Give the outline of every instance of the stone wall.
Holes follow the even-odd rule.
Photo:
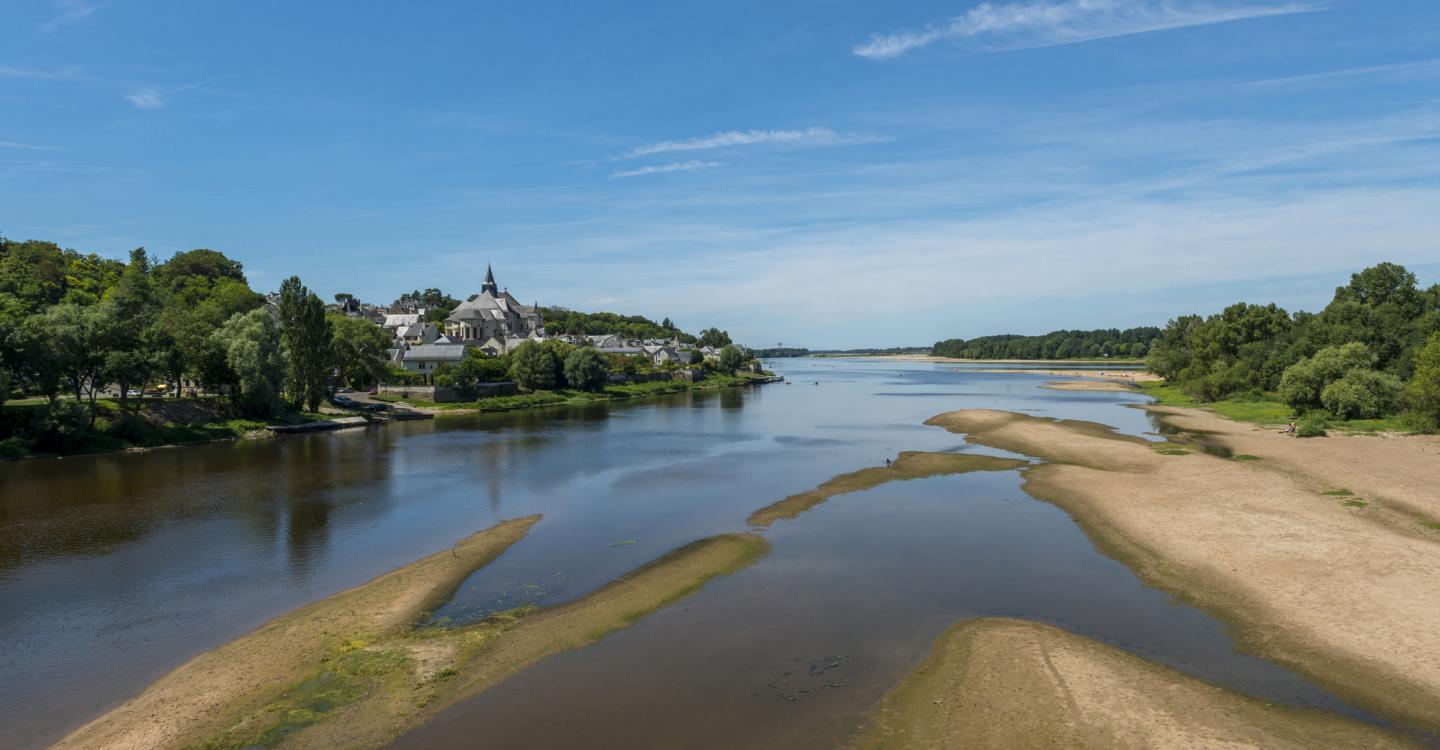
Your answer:
[[[470,386],[454,386],[450,387],[422,385],[381,385],[377,391],[381,394],[391,395],[404,399],[412,399],[437,403],[467,402],[489,397],[514,395],[519,393],[515,382],[505,381],[503,382],[483,383]]]

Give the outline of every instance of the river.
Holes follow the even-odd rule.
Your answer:
[[[1134,394],[1045,391],[1045,376],[981,373],[949,365],[878,360],[804,359],[768,363],[792,384],[675,395],[631,402],[397,423],[385,427],[158,451],[0,464],[0,748],[42,748],[188,659],[288,610],[429,554],[502,519],[544,513],[531,535],[470,579],[436,617],[463,622],[518,605],[566,602],[694,538],[743,529],[750,512],[837,475],[883,462],[903,450],[996,452],[967,446],[961,437],[920,423],[937,413],[964,408],[993,408],[1109,423],[1124,432],[1159,439]],[[765,560],[590,647],[544,661],[497,688],[466,700],[396,744],[402,747],[514,747],[831,747],[843,742],[884,690],[920,660],[939,631],[957,619],[988,614],[1047,621],[1257,696],[1369,718],[1288,671],[1235,650],[1222,623],[1142,584],[1126,567],[1100,554],[1063,511],[1025,496],[1014,471],[901,482],[835,499],[766,532],[775,549]]]

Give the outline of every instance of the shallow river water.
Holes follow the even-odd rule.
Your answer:
[[[1100,422],[1159,440],[1133,394],[1045,391],[1045,376],[986,374],[937,364],[863,360],[806,359],[769,362],[793,384],[668,397],[616,405],[449,418],[370,429],[132,454],[0,465],[0,748],[43,747],[189,658],[286,611],[426,555],[501,519],[544,513],[530,535],[468,581],[437,617],[463,623],[516,605],[566,602],[692,539],[743,529],[750,512],[844,472],[881,464],[903,450],[996,452],[920,423],[937,413],[964,408],[997,408]],[[835,747],[848,737],[882,693],[922,658],[935,636],[958,619],[992,614],[1046,621],[1259,697],[1369,718],[1280,667],[1236,651],[1222,623],[1142,584],[1126,567],[1100,554],[1065,513],[1022,493],[1016,471],[898,482],[834,499],[765,532],[774,549],[764,560],[590,647],[545,660],[500,686],[464,701],[397,743],[397,747]]]

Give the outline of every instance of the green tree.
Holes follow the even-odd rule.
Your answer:
[[[701,331],[697,344],[701,347],[711,346],[709,347],[721,348],[732,344],[732,342],[728,332],[712,327]]]
[[[554,389],[557,385],[556,374],[558,363],[553,352],[535,341],[525,341],[510,353],[510,375],[520,388],[532,391]]]
[[[247,313],[234,315],[211,336],[218,348],[224,352],[225,362],[232,379],[230,383],[232,401],[237,409],[247,415],[262,417],[272,416],[279,411],[281,394],[287,370],[281,336],[268,312],[258,309]]]
[[[464,358],[458,363],[446,363],[437,368],[434,376],[435,384],[443,386],[469,386],[481,383],[499,382],[509,379],[508,357],[493,357],[476,348],[468,348]]]
[[[122,409],[129,405],[129,392],[135,387],[143,388],[160,368],[166,353],[163,348],[169,341],[155,327],[160,308],[159,292],[153,283],[149,259],[142,247],[131,252],[130,261],[114,286],[104,293],[105,307],[109,315],[109,346],[104,369],[104,379],[119,386]]]
[[[575,348],[565,359],[563,368],[566,382],[570,387],[589,392],[597,392],[603,389],[608,382],[609,374],[608,365],[603,355],[592,347]]]
[[[1319,406],[1322,402],[1321,395],[1327,386],[1343,377],[1352,370],[1367,370],[1375,364],[1377,358],[1364,344],[1353,342],[1339,347],[1328,347],[1286,369],[1280,381],[1278,392],[1283,401],[1299,412]]]
[[[207,249],[196,249],[176,254],[156,268],[156,275],[159,283],[172,291],[178,291],[187,284],[193,284],[198,280],[202,280],[207,288],[223,280],[228,280],[246,284],[242,263],[229,258],[220,252]]]
[[[1406,392],[1411,410],[1415,413],[1423,427],[1433,431],[1440,427],[1440,332],[1431,335],[1426,344],[1420,349],[1415,358],[1414,375],[1408,385]]]
[[[1392,375],[1367,369],[1352,369],[1339,379],[1327,385],[1321,393],[1321,401],[1327,410],[1340,419],[1367,419],[1380,417],[1392,411],[1398,403],[1404,388],[1402,382]]]
[[[303,285],[298,277],[292,276],[281,284],[279,306],[281,335],[290,365],[290,373],[287,383],[287,390],[293,403],[298,407],[314,412],[328,395],[333,368],[332,357],[332,327],[326,316],[324,305],[320,298]]]
[[[329,318],[332,329],[332,350],[330,358],[337,369],[340,377],[346,384],[352,387],[379,382],[388,370],[389,360],[387,350],[393,341],[382,329],[365,320],[332,314]]]
[[[89,411],[89,421],[92,428],[96,417],[95,401],[103,382],[104,370],[111,348],[113,309],[110,305],[84,306],[72,303],[62,303],[51,307],[40,319],[48,352],[47,358],[77,402],[86,401]]]
[[[723,373],[731,374],[741,366],[745,361],[745,356],[738,348],[732,345],[727,345],[722,348],[719,353],[719,368]]]

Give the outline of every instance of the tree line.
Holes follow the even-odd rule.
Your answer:
[[[1019,359],[1024,360],[1129,357],[1140,358],[1148,354],[1153,341],[1160,337],[1161,331],[1158,327],[1139,327],[1129,329],[1063,330],[1032,336],[1010,334],[985,336],[972,339],[950,339],[937,342],[930,351],[935,356],[968,359]]]
[[[434,372],[433,383],[440,386],[464,386],[509,380],[525,391],[544,391],[568,389],[590,392],[602,391],[609,383],[613,373],[630,377],[677,370],[681,366],[675,363],[656,365],[646,356],[603,352],[590,345],[576,346],[560,340],[550,339],[543,341],[525,341],[511,351],[498,356],[491,356],[478,349],[468,349],[460,363],[444,363]],[[717,359],[708,360],[697,350],[691,350],[689,365],[705,373],[732,373],[753,358],[732,344],[721,347]]]
[[[667,339],[674,338],[684,343],[694,344],[698,341],[697,337],[681,330],[667,317],[658,323],[646,317],[638,315],[625,315],[608,312],[584,313],[561,307],[541,307],[540,311],[547,331],[553,334],[576,335],[594,335],[615,334],[627,339]]]
[[[127,263],[82,253],[42,241],[13,241],[0,237],[0,404],[15,394],[43,397],[46,406],[26,425],[5,424],[12,437],[57,448],[97,425],[97,398],[104,387],[115,386],[122,416],[134,409],[133,395],[158,386],[177,395],[186,383],[201,391],[224,393],[236,415],[270,418],[287,409],[314,411],[339,382],[374,382],[386,371],[389,336],[368,322],[328,313],[320,299],[294,276],[282,283],[277,306],[267,308],[265,298],[250,288],[240,263],[215,250],[194,249],[157,263],[142,247],[131,252]],[[121,418],[114,427],[123,430],[127,422]]]
[[[1202,401],[1212,401],[1247,393],[1274,394],[1301,414],[1311,414],[1312,423],[1331,417],[1342,419],[1375,418],[1405,412],[1418,429],[1434,430],[1440,420],[1440,283],[1422,290],[1414,273],[1394,263],[1381,263],[1352,275],[1348,284],[1338,287],[1328,305],[1318,313],[1289,312],[1275,305],[1237,303],[1211,316],[1187,315],[1171,320],[1151,347],[1148,367]]]

